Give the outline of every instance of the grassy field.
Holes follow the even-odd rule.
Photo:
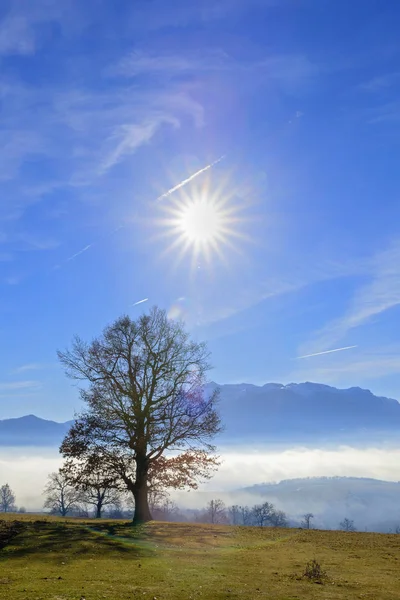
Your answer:
[[[107,600],[232,599],[252,600],[257,598],[273,600],[322,599],[368,599],[373,600],[400,599],[400,535],[338,532],[165,523],[153,522],[136,529],[124,522],[69,520],[10,516],[0,524],[0,598],[6,600]],[[315,581],[302,577],[307,562],[315,557],[327,574],[322,580]]]

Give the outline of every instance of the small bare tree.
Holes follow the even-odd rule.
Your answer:
[[[216,500],[211,500],[208,504],[206,508],[206,517],[208,521],[214,524],[223,523],[227,521],[226,512],[226,508],[224,502],[220,499],[214,499]]]
[[[259,505],[255,505],[252,510],[253,518],[256,525],[261,527],[265,526],[269,523],[270,525],[272,516],[274,514],[275,510],[274,506],[270,502],[266,502]]]
[[[354,520],[351,520],[347,518],[346,518],[341,522],[340,523],[340,528],[345,531],[349,532],[353,532],[356,531],[356,527],[354,525]]]
[[[240,512],[242,524],[245,526],[249,526],[253,524],[253,513],[252,509],[247,506],[240,506]]]
[[[157,508],[157,516],[159,520],[170,521],[175,519],[179,512],[179,509],[175,502],[167,498],[166,498],[162,504]]]
[[[209,364],[209,353],[205,344],[191,341],[181,322],[169,320],[165,311],[155,308],[135,321],[125,315],[105,329],[102,335],[88,344],[78,338],[74,340],[72,350],[58,353],[60,360],[65,367],[67,375],[85,383],[80,394],[87,408],[78,418],[60,447],[64,458],[84,461],[89,454],[98,456],[105,470],[124,482],[126,488],[135,498],[134,524],[151,520],[148,496],[152,471],[157,470],[157,463],[167,461],[166,454],[177,451],[187,456],[181,459],[188,467],[183,477],[175,481],[181,486],[195,479],[198,473],[209,478],[216,465],[213,453],[215,449],[211,442],[214,436],[221,430],[220,419],[215,407],[217,393],[205,398],[204,390]],[[203,461],[205,454],[210,460]]]
[[[63,472],[60,469],[58,472],[54,472],[49,475],[47,484],[44,491],[45,497],[44,507],[49,509],[54,514],[58,514],[64,517],[68,515],[71,512],[79,509],[79,505],[82,500],[82,492],[71,485],[71,484]]]
[[[284,511],[280,510],[274,510],[271,514],[270,518],[270,522],[273,527],[286,527],[288,526],[288,522],[287,517]]]
[[[228,510],[229,520],[232,525],[240,525],[241,523],[241,507],[238,505],[233,505],[228,508]]]
[[[312,529],[311,520],[314,519],[314,515],[311,513],[307,513],[303,515],[303,520],[301,523],[301,527],[303,527],[305,529]]]
[[[15,504],[16,500],[16,497],[8,483],[6,483],[0,487],[0,512],[15,512],[17,509]]]
[[[80,461],[67,460],[62,468],[60,472],[68,483],[76,490],[81,492],[81,501],[94,508],[94,513],[96,518],[101,518],[104,508],[108,506],[114,506],[121,503],[121,499],[122,483],[116,479],[115,475],[106,472],[103,468],[97,456],[89,456],[86,460]]]

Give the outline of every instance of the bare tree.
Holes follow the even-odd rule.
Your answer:
[[[270,520],[271,525],[274,527],[286,527],[288,526],[288,522],[287,517],[284,511],[280,510],[274,510],[271,515],[269,520]]]
[[[266,502],[259,505],[255,505],[252,510],[253,517],[255,524],[262,527],[268,524],[266,523],[271,523],[271,518],[275,511],[274,507],[270,502]]]
[[[81,499],[85,504],[94,507],[95,518],[101,518],[104,508],[108,506],[114,506],[121,503],[121,482],[116,479],[115,475],[105,472],[97,456],[92,456],[83,461],[79,461],[67,460],[60,471],[70,485],[76,490],[81,492]]]
[[[356,531],[356,527],[354,525],[354,520],[351,520],[347,518],[345,518],[340,524],[340,528],[348,532],[352,532]]]
[[[44,507],[50,509],[52,513],[57,514],[65,517],[71,512],[79,510],[79,505],[82,500],[82,492],[71,485],[71,484],[63,472],[60,469],[58,472],[54,472],[49,475],[47,484],[44,491],[45,497]]]
[[[314,517],[315,516],[311,513],[307,513],[303,515],[303,520],[301,523],[301,527],[303,527],[305,529],[310,529],[312,528],[311,521]]]
[[[57,353],[69,376],[87,383],[80,393],[87,410],[80,415],[62,444],[61,451],[65,458],[84,460],[87,455],[98,455],[105,470],[124,482],[127,489],[133,494],[135,502],[134,524],[152,519],[148,501],[149,475],[160,459],[166,460],[165,451],[182,452],[194,459],[186,462],[188,469],[179,480],[180,487],[192,483],[199,473],[197,458],[208,455],[211,460],[200,468],[200,475],[210,477],[216,463],[211,454],[216,450],[211,444],[212,437],[221,430],[220,419],[215,409],[216,393],[206,399],[204,395],[204,386],[209,365],[209,355],[205,344],[191,341],[182,324],[168,319],[165,311],[153,307],[149,314],[140,316],[135,322],[126,316],[119,319],[105,329],[102,336],[88,344],[76,337],[71,350]]]
[[[175,502],[167,498],[161,505],[157,507],[157,518],[160,520],[169,521],[174,520],[174,517],[179,514],[179,509]]]
[[[122,501],[121,499],[117,499],[115,503],[108,506],[108,507],[106,515],[107,518],[116,519],[121,519],[124,517],[124,513]]]
[[[0,487],[0,512],[15,512],[17,509],[15,504],[16,500],[15,494],[13,492],[8,483],[6,483]]]
[[[241,515],[241,507],[238,505],[233,505],[228,508],[228,512],[230,523],[233,525],[240,525],[242,520]]]
[[[220,499],[213,499],[207,505],[205,514],[208,522],[210,522],[214,524],[223,523],[227,521],[226,512],[226,508],[224,502]]]
[[[242,523],[245,526],[249,526],[253,524],[253,510],[247,506],[240,506],[240,511]]]

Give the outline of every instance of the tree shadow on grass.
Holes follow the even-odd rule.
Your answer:
[[[129,544],[124,543],[120,536],[112,536],[118,528],[110,527],[99,528],[98,534],[88,526],[77,523],[63,523],[38,521],[24,524],[0,553],[0,560],[3,556],[8,559],[33,556],[57,562],[66,558],[70,560],[79,559],[83,557],[94,558],[105,556],[133,560],[153,555],[151,549],[135,544],[135,539]]]

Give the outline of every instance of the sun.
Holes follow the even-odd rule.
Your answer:
[[[209,184],[205,183],[202,187],[196,187],[192,186],[190,192],[181,193],[164,204],[161,209],[164,214],[159,223],[162,227],[164,235],[169,238],[170,243],[166,249],[166,253],[175,252],[177,261],[181,260],[188,256],[192,258],[192,267],[197,267],[206,263],[210,264],[216,259],[225,259],[227,249],[237,249],[237,239],[243,237],[240,231],[242,206],[231,196],[222,193],[221,189],[211,192]]]
[[[182,235],[191,243],[196,244],[209,244],[221,238],[224,228],[224,215],[217,205],[206,199],[195,199],[182,208],[182,213],[177,219],[177,226],[181,231]]]

